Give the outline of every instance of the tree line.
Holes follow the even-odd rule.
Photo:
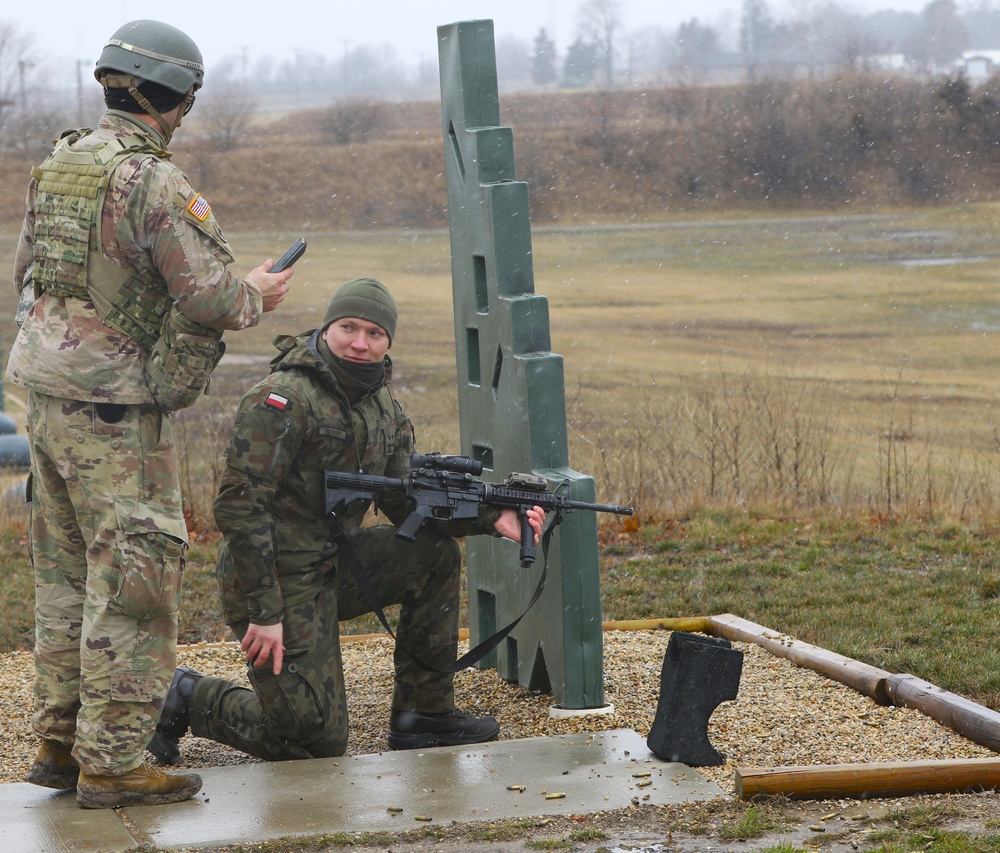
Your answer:
[[[720,86],[653,86],[638,94],[628,90],[568,90],[513,94],[502,99],[501,123],[513,127],[517,176],[529,184],[533,220],[539,223],[594,220],[654,221],[685,210],[775,209],[856,209],[994,200],[1000,179],[1000,78],[974,88],[963,77],[926,80],[856,73],[822,80],[765,80]],[[233,228],[359,229],[389,227],[443,227],[447,225],[439,103],[432,101],[397,103],[365,99],[297,112],[292,121],[251,116],[235,101],[229,110],[206,107],[175,141],[175,159]],[[13,227],[20,220],[28,171],[43,153],[39,149],[0,159],[0,219]],[[245,187],[254,184],[268,193],[268,205],[244,205]]]
[[[982,201],[997,198],[1000,174],[1000,79],[974,89],[965,79],[902,80],[855,73],[825,80],[767,80],[720,86],[675,86],[646,89],[641,95],[623,90],[517,93],[502,99],[501,123],[513,128],[517,178],[528,183],[533,221],[539,224],[603,221],[661,221],[684,211],[769,210],[862,210]],[[306,230],[447,227],[440,108],[436,102],[400,105],[372,102],[353,102],[297,114],[295,121],[260,125],[221,158],[204,133],[178,141],[176,161],[191,174],[232,228],[254,229],[297,226]],[[243,188],[256,179],[272,189],[267,206],[245,206]],[[283,158],[291,145],[301,156]]]
[[[786,16],[776,15],[766,0],[732,0],[739,12],[718,23],[693,16],[671,30],[626,19],[621,0],[581,0],[568,43],[560,44],[543,28],[530,40],[498,34],[496,51],[501,90],[599,88],[749,80],[787,76],[826,76],[876,66],[890,55],[907,70],[928,74],[957,73],[956,63],[967,50],[1000,49],[1000,0],[975,0],[959,9],[954,0],[930,0],[920,13],[894,11],[858,12],[848,0],[796,5]],[[229,99],[240,97],[258,103],[275,98],[299,98],[298,103],[366,98],[398,100],[434,98],[438,84],[436,61],[426,57],[413,66],[402,61],[390,45],[345,44],[343,49],[326,53],[294,51],[292,59],[281,61],[265,54],[251,56],[245,48],[227,56],[208,70],[212,90]],[[34,48],[34,36],[0,17],[0,145],[22,144],[31,131],[32,115],[58,116],[69,125],[86,116],[96,96],[88,78],[74,93],[52,91],[50,70]]]
[[[936,203],[993,198],[1000,159],[1000,85],[995,78],[976,86],[961,74],[910,76],[852,70],[815,78],[797,79],[764,76],[712,87],[677,81],[641,87],[541,87],[502,95],[502,122],[514,127],[518,177],[530,184],[533,218],[542,222],[581,216],[658,218],[680,209],[698,208],[871,206]],[[440,150],[440,112],[436,98],[397,100],[379,96],[325,99],[287,121],[287,103],[275,114],[261,108],[262,95],[213,81],[174,144],[177,160],[221,211],[233,200],[225,220],[235,227],[261,227],[248,214],[296,224],[306,208],[315,228],[440,227],[446,224]],[[47,110],[43,99],[34,100],[22,123],[0,119],[0,192],[7,200],[0,217],[19,222],[28,168],[40,159],[60,130],[75,123],[72,113],[78,109],[91,124],[101,112],[99,90],[88,104]],[[250,175],[272,179],[275,192],[266,210],[247,211],[238,198]],[[289,145],[302,155],[288,160]]]

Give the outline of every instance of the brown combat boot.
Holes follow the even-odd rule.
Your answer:
[[[76,787],[79,774],[79,766],[69,747],[53,741],[43,740],[36,755],[34,762],[25,776],[26,781],[33,784],[54,789],[67,790]]]
[[[198,774],[169,774],[153,766],[143,764],[128,773],[117,776],[95,776],[81,771],[77,785],[77,801],[82,808],[113,808],[121,806],[167,804],[187,800],[201,790],[202,780]]]

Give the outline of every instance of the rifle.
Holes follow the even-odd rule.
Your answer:
[[[552,491],[548,491],[546,479],[535,474],[512,473],[496,485],[475,479],[482,474],[483,464],[468,457],[412,453],[410,474],[403,478],[325,471],[327,515],[356,500],[374,501],[380,494],[402,491],[413,504],[413,510],[395,532],[398,537],[412,541],[423,524],[430,519],[449,520],[471,520],[477,518],[481,505],[516,509],[520,519],[520,558],[522,567],[529,567],[535,560],[534,532],[527,520],[527,510],[536,505],[554,514],[553,526],[559,523],[564,512],[583,510],[631,516],[634,508],[573,500],[568,497],[569,481],[565,480]]]

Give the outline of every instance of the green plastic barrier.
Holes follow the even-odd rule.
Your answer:
[[[568,480],[572,499],[595,502],[593,478],[569,469],[563,359],[551,351],[548,299],[534,293],[528,185],[515,179],[513,132],[500,124],[493,22],[486,19],[438,27],[444,142],[449,210],[462,453],[484,463],[484,479],[496,481],[512,471],[543,475],[552,486]],[[603,648],[596,518],[593,512],[568,513],[552,539],[545,590],[538,603],[481,666],[495,666],[502,677],[532,690],[552,693],[556,706],[569,710],[604,709]],[[528,602],[542,570],[541,554],[532,569],[520,569],[516,544],[504,540],[474,537],[467,540],[471,646],[518,618]]]

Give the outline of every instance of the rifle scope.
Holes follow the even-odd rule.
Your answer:
[[[411,468],[416,469],[420,468],[481,476],[483,469],[483,463],[469,457],[456,455],[452,456],[446,456],[439,453],[434,453],[423,455],[414,452],[411,456]]]

